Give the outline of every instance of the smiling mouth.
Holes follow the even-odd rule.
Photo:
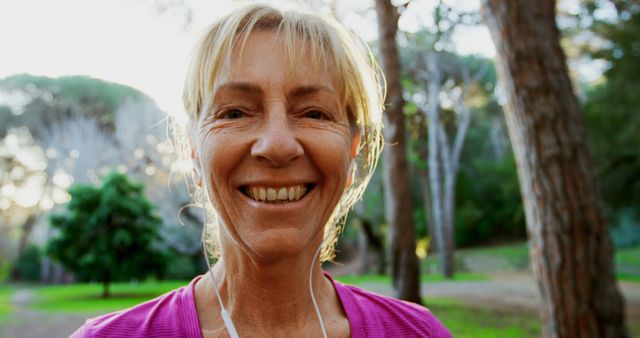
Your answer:
[[[316,185],[312,183],[307,184],[302,184],[284,187],[271,187],[249,186],[242,186],[238,189],[245,195],[255,201],[265,203],[288,203],[297,201],[305,197]]]

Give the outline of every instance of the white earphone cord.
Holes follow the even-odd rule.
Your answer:
[[[209,198],[208,190],[207,185],[206,178],[204,178],[205,182],[204,190],[206,195],[202,197],[202,205],[204,217],[203,231],[201,240],[203,244],[203,253],[205,260],[207,266],[213,282],[216,294],[221,310],[221,316],[228,332],[231,338],[239,338],[237,331],[231,317],[229,313],[224,306],[220,294],[218,285],[213,272],[209,258],[206,251],[206,242],[207,214],[206,209],[205,198]]]
[[[314,264],[322,247],[324,243],[332,233],[334,231],[336,224],[334,223],[331,228],[329,232],[325,235],[312,260],[310,269],[309,274],[309,289],[316,314],[318,318],[324,338],[328,338],[328,337],[324,322],[314,295],[312,283],[312,279]]]

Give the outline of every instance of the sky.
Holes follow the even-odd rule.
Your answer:
[[[23,73],[52,77],[71,75],[85,75],[134,87],[149,95],[164,112],[178,115],[182,113],[181,94],[188,57],[196,40],[206,27],[242,1],[219,0],[184,0],[192,10],[192,21],[186,26],[184,11],[178,9],[163,11],[158,10],[155,4],[177,1],[168,0],[0,0],[0,79],[14,74]],[[366,39],[371,40],[376,38],[375,14],[372,10],[366,11],[374,1],[363,0],[341,1],[339,11],[340,19]],[[488,30],[481,28],[462,30],[455,38],[458,51],[463,54],[476,53],[491,57],[494,53]],[[400,22],[401,29],[409,31],[417,30],[421,22],[429,24],[429,13],[436,1],[414,0]],[[466,9],[478,8],[479,0],[449,0]],[[294,6],[297,1],[269,1]]]

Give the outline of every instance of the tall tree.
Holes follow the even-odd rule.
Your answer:
[[[72,196],[65,213],[52,215],[50,219],[51,225],[58,230],[58,235],[48,242],[48,253],[78,275],[83,280],[97,280],[103,283],[103,297],[110,297],[109,286],[112,281],[142,278],[154,272],[162,274],[167,265],[165,253],[157,249],[155,245],[160,239],[158,232],[162,220],[153,214],[153,206],[143,194],[143,185],[129,181],[127,176],[117,173],[112,173],[104,179],[102,186],[98,187],[85,184],[75,185],[69,191]]]
[[[403,112],[404,101],[400,75],[401,70],[396,38],[398,27],[398,20],[400,15],[397,8],[388,0],[376,0],[376,11],[378,20],[380,48],[387,87],[384,134],[386,141],[384,152],[384,177],[386,214],[389,230],[389,249],[392,278],[397,297],[414,302],[420,303],[419,267],[415,249],[415,229],[414,229],[408,164],[406,154],[405,118]]]
[[[410,103],[416,106],[415,110],[424,116],[419,119],[413,118],[414,123],[425,123],[427,128],[417,128],[417,132],[425,135],[420,142],[428,147],[419,146],[417,169],[423,188],[423,197],[431,241],[437,250],[443,275],[451,278],[454,273],[454,248],[456,196],[456,187],[460,166],[462,152],[471,122],[471,112],[476,108],[471,104],[473,98],[486,94],[481,81],[487,74],[491,67],[490,61],[472,57],[461,57],[452,52],[437,51],[437,45],[450,40],[445,37],[452,34],[433,34],[425,31],[421,31],[401,39],[405,84],[405,95],[409,97]],[[454,27],[456,23],[452,22],[449,26]]]
[[[623,301],[614,279],[611,241],[593,171],[592,160],[587,145],[581,111],[570,81],[555,19],[555,0],[525,1],[482,0],[483,14],[497,49],[498,57],[498,69],[507,97],[506,118],[516,158],[530,241],[532,265],[542,297],[543,332],[545,337],[627,337],[623,309]]]

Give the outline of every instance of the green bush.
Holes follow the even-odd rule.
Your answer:
[[[640,245],[640,222],[638,222],[638,218],[634,209],[626,208],[619,212],[616,218],[617,221],[615,226],[611,228],[611,233],[614,244],[616,248],[628,248]]]
[[[455,238],[456,246],[461,247],[477,246],[482,244],[507,242],[526,239],[526,228],[515,163],[513,156],[508,156],[498,163],[484,160],[476,160],[473,166],[461,171],[457,188],[456,229]]]
[[[41,276],[42,253],[39,247],[34,245],[30,245],[25,248],[23,253],[18,257],[15,263],[14,267],[16,270],[17,275],[17,279],[24,281],[39,281]]]
[[[122,280],[142,279],[151,274],[161,277],[165,270],[167,261],[165,250],[163,250],[158,230],[161,225],[161,220],[153,214],[153,206],[144,195],[142,184],[132,182],[123,174],[113,173],[104,178],[102,186],[82,185],[73,186],[69,191],[71,198],[64,213],[50,216],[51,227],[59,232],[48,244],[48,253],[63,264],[68,269],[76,273],[80,280],[101,281],[104,286],[104,296],[109,297],[109,283]]]
[[[168,251],[168,262],[166,271],[163,277],[168,280],[189,280],[200,274],[204,273],[207,270],[202,253],[197,253],[193,255],[186,255],[178,253],[172,250]]]

